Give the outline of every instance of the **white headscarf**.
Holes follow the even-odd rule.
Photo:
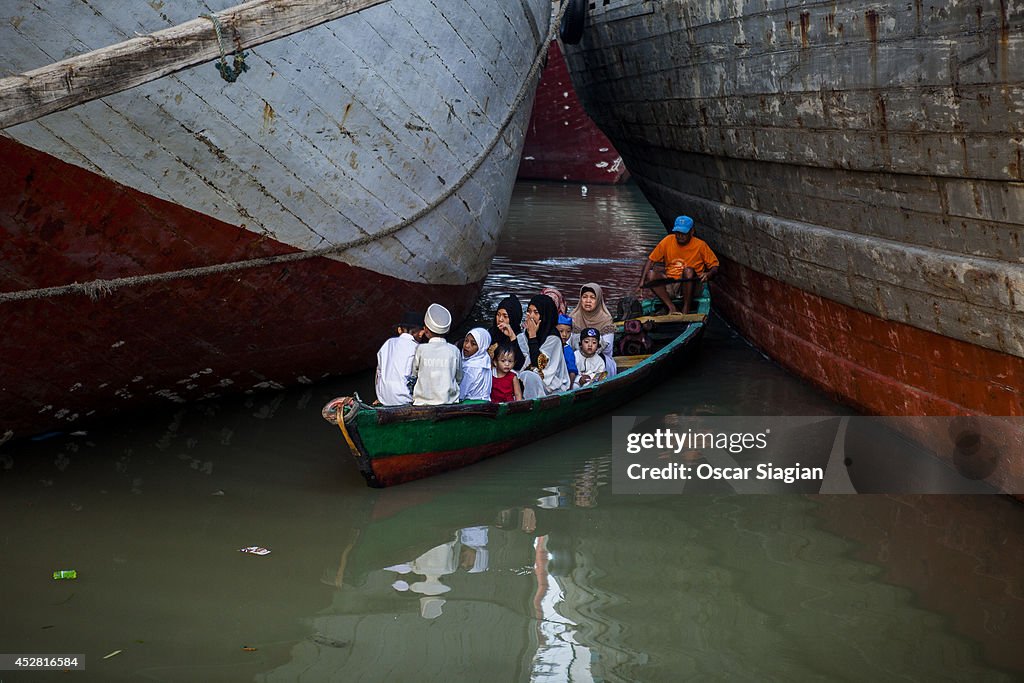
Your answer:
[[[460,387],[460,400],[473,399],[490,400],[492,385],[492,362],[488,352],[491,341],[490,333],[481,327],[471,329],[469,333],[477,341],[478,349],[474,355],[468,358],[464,356],[462,360],[463,377]]]

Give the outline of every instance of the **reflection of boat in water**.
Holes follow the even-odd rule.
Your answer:
[[[385,487],[453,470],[531,442],[606,412],[640,395],[677,370],[693,355],[703,335],[710,306],[710,296],[705,291],[694,314],[658,316],[648,321],[657,326],[649,336],[648,354],[616,357],[619,374],[578,389],[535,399],[501,403],[475,401],[450,405],[375,407],[362,402],[357,396],[334,399],[323,408],[324,419],[339,426],[356,464],[371,487]],[[660,303],[656,298],[638,302],[644,312],[651,313]]]
[[[886,530],[906,503],[885,497],[810,498],[799,496],[649,496],[641,506],[616,495],[594,498],[606,459],[575,464],[557,487],[528,476],[521,497],[504,510],[494,498],[494,487],[478,480],[435,490],[435,500],[424,502],[409,494],[410,507],[370,522],[341,556],[333,604],[310,618],[313,636],[292,648],[292,660],[269,674],[267,680],[293,680],[298,672],[344,672],[351,678],[449,680],[506,667],[499,679],[588,681],[673,680],[683,672],[712,678],[727,670],[731,678],[871,678],[897,675],[978,679],[1024,670],[1024,663],[1010,655],[1024,606],[1014,588],[1019,547],[1002,555],[995,549],[1024,530],[1018,516],[993,529],[985,512],[968,518],[989,533],[976,535],[959,525],[959,506],[1012,508],[998,498],[958,498],[952,509],[936,496],[919,499],[920,513],[911,523],[917,576],[896,586],[878,579],[879,572],[897,572]],[[955,607],[950,604],[948,585],[959,584],[974,552],[984,559],[985,586],[961,585]],[[480,529],[485,527],[489,560],[484,571],[461,552],[466,545],[480,546]],[[864,507],[879,506],[880,529],[860,524]],[[943,617],[955,616],[959,622],[955,636],[946,630]],[[981,624],[989,610],[1001,610],[1000,618]],[[380,500],[407,492],[401,488],[380,493]],[[950,533],[934,533],[934,524],[948,525]],[[465,531],[472,530],[476,539],[467,544]],[[957,561],[939,559],[952,551]],[[553,499],[544,488],[560,491]]]
[[[1024,11],[1020,5],[989,1],[970,4],[791,3],[769,6],[684,1],[613,0],[592,4],[581,43],[565,50],[575,85],[591,116],[615,143],[636,182],[665,221],[683,211],[696,217],[723,264],[715,283],[717,308],[750,340],[793,371],[867,412],[885,415],[1021,415],[1024,404],[1024,166],[1022,162]],[[1016,459],[1012,479],[1024,482],[1024,461]]]
[[[458,318],[468,311],[485,276],[507,209],[537,75],[548,44],[549,2],[536,0],[513,3],[427,2],[345,3],[373,8],[304,28],[303,22],[339,7],[313,11],[304,3],[246,3],[258,18],[232,24],[226,0],[100,6],[77,0],[56,6],[7,4],[0,12],[0,69],[22,73],[80,52],[132,41],[102,68],[110,80],[128,79],[155,70],[137,51],[194,44],[211,60],[220,48],[230,52],[257,29],[278,36],[244,52],[245,71],[228,84],[208,62],[148,82],[16,125],[8,107],[34,80],[16,76],[2,81],[6,92],[16,91],[0,106],[0,317],[5,322],[0,352],[0,441],[146,403],[175,402],[261,387],[296,384],[370,365],[378,340],[401,311],[442,299]],[[59,77],[46,96],[96,85],[93,55],[48,69]],[[139,34],[188,22],[194,43]]]
[[[552,574],[567,566],[567,548],[551,551],[545,530],[538,527],[538,514],[575,500],[592,507],[606,462],[582,462],[566,484],[548,488],[565,493],[537,500],[550,476],[537,472],[536,487],[527,486],[509,508],[462,486],[443,486],[426,502],[421,494],[404,487],[379,493],[370,520],[353,543],[341,551],[339,566],[328,570],[324,581],[338,586],[332,605],[310,619],[313,635],[292,649],[292,660],[269,673],[266,680],[293,680],[300,674],[319,679],[344,670],[347,680],[530,680],[546,675],[548,680],[597,681],[590,669],[595,658],[587,647],[575,640],[576,622],[559,612],[565,584]]]
[[[882,567],[885,582],[911,590],[922,607],[943,614],[952,631],[977,638],[987,660],[1009,671],[1024,672],[1024,653],[1015,642],[998,636],[1024,631],[1024,587],[1021,583],[1020,567],[1024,565],[1024,545],[1020,544],[1021,520],[1019,507],[1009,501],[967,496],[903,496],[897,497],[849,496],[839,505],[832,499],[817,507],[814,514],[822,519],[824,528],[857,542],[854,557]],[[975,634],[993,634],[978,639]]]

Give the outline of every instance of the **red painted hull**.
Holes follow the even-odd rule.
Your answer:
[[[716,309],[734,324],[745,337],[791,371],[864,412],[881,415],[934,416],[973,415],[1024,416],[1024,359],[902,324],[880,318],[799,289],[725,259],[714,292]],[[1000,470],[989,480],[1010,492],[1024,491],[1024,461],[1015,454],[1000,462]],[[1023,436],[1008,423],[1003,438],[1020,445]],[[913,436],[931,446],[926,430]]]
[[[458,318],[467,314],[481,284],[454,286],[414,284],[323,257],[222,273],[193,276],[183,273],[167,281],[126,285],[92,298],[83,293],[43,294],[22,300],[0,300],[0,316],[4,330],[0,348],[0,441],[53,429],[67,429],[84,419],[114,414],[129,408],[159,405],[263,387],[309,382],[327,374],[344,373],[369,366],[390,325],[404,310],[424,309],[430,301],[444,301]],[[0,136],[0,293],[20,293],[77,282],[165,273],[293,252],[294,248],[112,182]]]
[[[367,476],[367,481],[370,486],[384,488],[432,476],[471,465],[535,440],[535,437],[528,436],[521,439],[452,451],[423,453],[399,455],[385,458],[375,458],[372,462],[372,476]]]
[[[629,176],[620,156],[606,136],[600,131],[587,114],[572,85],[566,63],[557,42],[552,42],[549,47],[548,60],[537,89],[518,173],[520,179],[563,181],[597,184],[613,184],[625,182]]]

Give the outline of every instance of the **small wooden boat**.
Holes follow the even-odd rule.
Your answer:
[[[654,324],[649,334],[653,343],[652,353],[634,356],[617,356],[618,375],[575,390],[540,398],[504,403],[473,402],[436,406],[370,406],[357,396],[336,398],[324,406],[322,413],[327,421],[339,426],[361,472],[371,487],[387,487],[459,468],[539,439],[606,412],[638,396],[680,368],[696,349],[702,337],[710,307],[710,299],[707,293],[698,301],[697,314],[651,316],[659,302],[655,299],[640,301],[644,320]]]

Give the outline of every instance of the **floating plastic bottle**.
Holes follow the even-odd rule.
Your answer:
[[[64,579],[77,579],[77,574],[76,570],[59,570],[53,572],[53,579],[57,580]]]

